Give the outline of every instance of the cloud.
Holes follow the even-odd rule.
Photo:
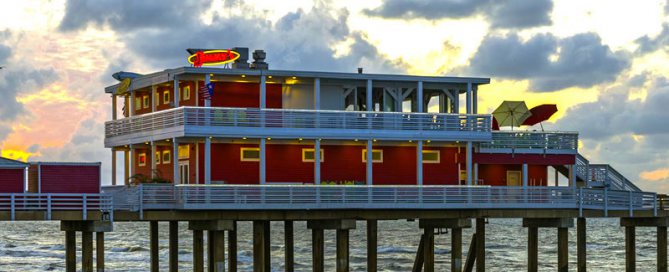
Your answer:
[[[614,81],[619,74],[630,66],[630,57],[622,52],[614,52],[606,45],[602,44],[600,37],[593,33],[584,33],[561,39],[549,34],[538,34],[525,41],[521,40],[517,34],[513,33],[503,36],[486,36],[470,61],[470,66],[465,69],[467,72],[480,75],[521,80],[526,79],[530,81],[529,91],[554,91],[574,86],[586,88],[605,82]]]
[[[645,171],[640,173],[639,177],[645,180],[652,181],[657,181],[669,179],[669,168],[661,168],[663,169],[658,169],[651,171]]]
[[[647,35],[645,35],[635,40],[635,42],[638,46],[638,47],[635,53],[641,55],[653,52],[661,49],[666,51],[669,44],[669,25],[665,23],[662,26],[662,30],[656,37],[652,38]],[[666,10],[669,6],[665,6],[665,10]]]
[[[482,15],[488,20],[493,28],[505,28],[510,29],[527,28],[546,25],[551,25],[551,20],[550,16],[553,6],[552,0],[536,0],[532,1],[520,0],[472,0],[468,1],[460,0],[425,0],[421,1],[391,0],[386,0],[382,5],[376,8],[362,10],[365,15],[396,19],[426,19],[430,20],[449,19],[458,19]]]

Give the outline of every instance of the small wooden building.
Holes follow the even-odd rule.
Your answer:
[[[0,158],[0,193],[23,193],[25,190],[25,174],[28,164],[18,161],[1,157]]]
[[[28,186],[28,191],[34,193],[99,193],[101,184],[101,162],[90,163],[76,162],[31,162],[29,167]]]

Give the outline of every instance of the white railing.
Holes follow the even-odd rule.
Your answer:
[[[567,150],[576,152],[578,145],[578,132],[555,132],[547,131],[543,132],[529,131],[494,131],[492,134],[492,141],[481,143],[481,149],[535,149],[539,151],[544,150]]]
[[[491,116],[482,114],[448,114],[426,113],[372,112],[317,110],[236,108],[194,107],[182,107],[106,122],[105,127],[105,134],[107,138],[182,126],[194,127],[217,128],[227,127],[232,128],[277,128],[300,129],[344,129],[348,130],[399,131],[461,132],[476,132],[489,133],[491,129]]]
[[[591,181],[596,184],[600,184],[614,190],[630,191],[634,191],[638,192],[642,190],[639,188],[612,167],[606,164],[590,164],[589,168],[591,175]]]
[[[575,159],[576,165],[576,173],[577,177],[584,181],[585,183],[589,185],[590,181],[589,175],[588,173],[590,172],[589,167],[589,161],[579,153],[579,154],[576,155],[576,161]]]
[[[46,219],[51,221],[51,213],[54,211],[82,211],[82,219],[87,220],[87,211],[101,211],[110,215],[108,216],[114,216],[110,213],[114,208],[114,202],[111,195],[107,194],[95,194],[55,193],[51,194],[45,193],[0,193],[0,211],[9,211],[11,215],[11,220],[15,220],[16,212],[29,211],[41,211],[46,212]]]
[[[138,210],[169,210],[174,209],[197,210],[283,210],[306,209],[577,209],[581,211],[585,209],[603,210],[607,212],[611,210],[623,210],[631,212],[642,210],[657,210],[656,194],[645,192],[615,191],[604,189],[577,189],[570,187],[515,187],[501,186],[497,187],[483,186],[354,186],[274,185],[184,185],[180,186],[164,185],[141,185],[133,188],[138,191],[139,205]]]

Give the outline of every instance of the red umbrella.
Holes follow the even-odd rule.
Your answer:
[[[523,122],[522,125],[526,125],[531,126],[540,123],[549,119],[553,114],[557,112],[557,106],[554,104],[544,104],[531,108],[529,111],[533,114]],[[542,128],[543,131],[543,125]]]

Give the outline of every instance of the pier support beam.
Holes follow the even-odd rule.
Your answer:
[[[294,271],[294,228],[293,221],[288,221],[287,219],[284,223],[285,249],[285,263],[284,267],[286,272],[290,272]]]
[[[477,218],[476,221],[476,272],[485,272],[485,218]]]
[[[69,231],[65,231],[65,246],[66,254],[65,252],[66,266],[66,272],[76,272],[76,231]]]
[[[332,229],[337,231],[337,255],[336,266],[338,272],[348,271],[349,267],[349,230],[356,227],[356,220],[342,219],[344,220],[316,220],[307,222],[307,228],[312,229],[313,257],[313,271],[323,271],[324,262],[323,253],[324,246],[323,235],[325,229]]]
[[[270,221],[253,221],[253,267],[255,272],[269,272],[271,268],[270,247]]]
[[[96,270],[99,271],[103,271],[105,270],[104,253],[104,232],[96,232]]]
[[[198,272],[204,272],[204,245],[203,230],[193,230],[193,247],[192,251],[193,255],[193,271]]]
[[[88,231],[82,231],[82,271],[87,272],[93,272],[93,236],[92,232]]]
[[[586,270],[586,219],[580,216],[577,220],[577,272],[585,272]]]
[[[669,217],[637,217],[635,218],[620,218],[620,226],[625,227],[626,269],[628,271],[634,271],[635,267],[636,252],[635,249],[635,227],[657,227],[657,271],[667,272],[667,228],[669,225]]]
[[[636,257],[635,236],[635,226],[625,226],[625,249],[626,271],[631,272],[636,271],[635,265],[636,261]]]
[[[232,229],[228,231],[228,268],[229,272],[236,272],[237,270],[237,227],[236,229],[237,224],[234,220],[232,223]]]
[[[178,221],[169,221],[169,272],[177,272],[178,270]]]
[[[79,231],[82,233],[82,271],[93,271],[93,232],[100,233],[112,231],[113,227],[111,221],[61,221],[61,230],[65,231],[66,265],[66,271],[76,271],[76,232]],[[104,239],[103,236],[98,236],[98,264],[102,264],[102,269],[104,269],[104,242],[99,242],[100,238]]]
[[[155,272],[159,272],[159,238],[158,234],[159,232],[159,228],[158,221],[150,221],[150,271]]]
[[[657,229],[657,272],[667,272],[667,226],[658,226]]]
[[[536,271],[538,268],[538,228],[557,228],[558,236],[558,271],[568,271],[568,228],[573,227],[574,223],[572,218],[523,218],[523,227],[527,227],[529,236],[528,239],[528,271]]]
[[[423,248],[424,258],[423,256],[425,271],[434,271],[434,229],[441,229],[446,228],[450,229],[452,238],[451,253],[451,271],[462,271],[462,228],[471,228],[472,224],[471,219],[423,219],[419,221],[419,227],[424,229]]]
[[[434,272],[434,228],[430,227],[425,227],[423,236],[424,240],[423,254],[424,266],[424,272]]]
[[[378,226],[377,220],[367,220],[367,272],[377,272],[377,245],[378,247],[377,238],[377,224]]]
[[[206,230],[209,234],[208,263],[208,271],[221,272],[225,271],[225,231],[233,231],[235,228],[235,222],[231,220],[207,220],[205,221],[189,221],[188,229],[194,231],[194,246],[195,244],[195,233],[200,231],[200,236],[202,236],[202,232]],[[236,258],[229,260],[229,266],[236,266]],[[203,260],[197,260],[195,257],[195,251],[199,249],[194,248],[194,264],[197,262],[203,262]],[[199,258],[203,258],[202,247],[202,243],[199,247],[201,252]]]

